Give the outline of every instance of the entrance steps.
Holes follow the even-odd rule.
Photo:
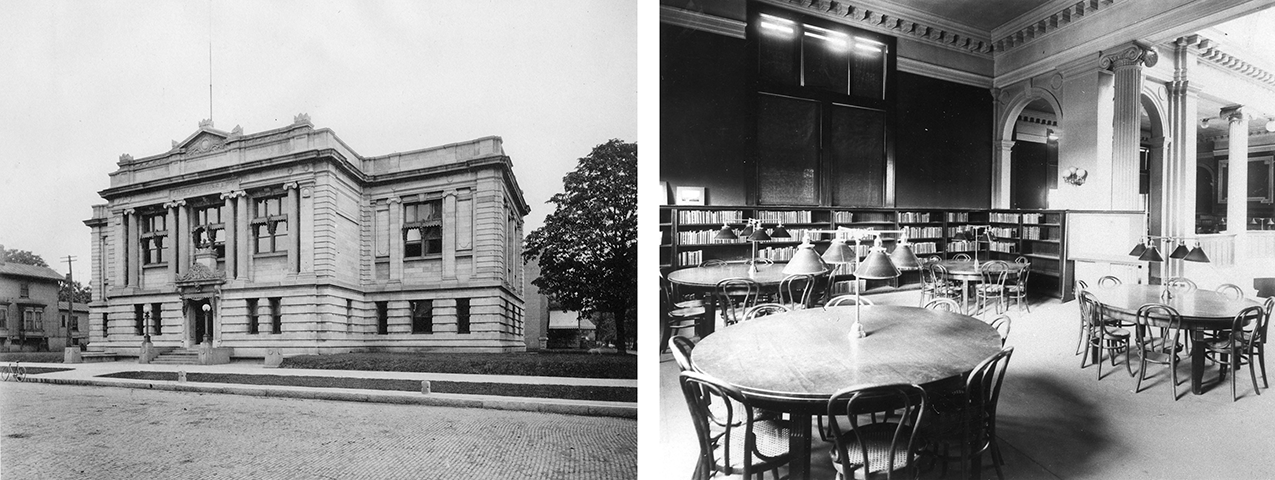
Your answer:
[[[172,348],[170,349],[165,349],[149,363],[156,364],[183,365],[199,365],[199,352],[198,348]]]

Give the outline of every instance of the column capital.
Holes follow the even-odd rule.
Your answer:
[[[1122,47],[1113,52],[1103,52],[1099,62],[1100,67],[1104,69],[1116,70],[1128,67],[1152,67],[1158,62],[1158,53],[1150,46],[1136,42]]]
[[[1243,105],[1232,105],[1220,109],[1219,117],[1225,119],[1230,123],[1233,123],[1248,120],[1250,115],[1245,111]]]
[[[1013,140],[1003,140],[998,142],[999,146],[1002,150],[1008,150],[1012,148],[1017,142]]]
[[[183,198],[179,200],[174,200],[164,203],[163,206],[168,209],[179,208],[177,207],[186,206],[186,202]]]
[[[403,200],[399,197],[395,196],[387,199],[387,203],[392,204],[401,204]]]
[[[290,182],[283,184],[284,191],[285,190],[296,189],[299,187],[298,182],[293,181],[295,182]]]
[[[127,208],[123,210],[122,209],[122,213],[126,215],[134,215],[136,211],[134,208]]]
[[[1201,42],[1202,38],[1197,34],[1191,34],[1183,37],[1179,37],[1173,41],[1174,45],[1181,47],[1186,47],[1190,46],[1195,45]]]
[[[1167,92],[1172,96],[1193,95],[1198,96],[1202,89],[1198,82],[1182,80],[1177,80],[1173,81],[1167,82],[1165,84]]]
[[[224,192],[220,194],[220,199],[234,199],[241,196],[246,196],[246,191],[241,190],[234,191]]]

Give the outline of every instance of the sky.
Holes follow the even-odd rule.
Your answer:
[[[58,272],[66,274],[65,255],[75,256],[77,276],[84,284],[91,266],[90,229],[82,223],[90,217],[122,153],[138,158],[162,153],[197,130],[199,121],[210,117],[210,38],[211,42],[211,116],[217,129],[229,131],[238,124],[246,134],[287,126],[298,113],[308,113],[315,128],[329,128],[359,155],[374,156],[464,141],[490,135],[501,136],[529,206],[524,232],[540,227],[553,205],[544,203],[562,188],[562,179],[592,147],[613,138],[638,141],[638,14],[635,2],[500,1],[430,2],[408,1],[237,2],[225,0],[171,1],[0,1],[0,150],[0,246],[39,253]]]

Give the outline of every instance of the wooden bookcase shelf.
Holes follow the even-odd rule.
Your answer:
[[[758,243],[758,255],[777,261],[789,260],[804,236],[803,230],[830,230],[842,227],[887,230],[905,229],[915,253],[922,258],[936,255],[945,259],[960,253],[973,255],[975,244],[957,237],[967,225],[991,225],[997,239],[992,245],[984,241],[977,244],[979,258],[1012,261],[1021,255],[1032,261],[1031,289],[1061,298],[1070,279],[1066,278],[1065,212],[1056,210],[952,209],[915,209],[814,207],[731,206],[662,206],[659,217],[661,230],[660,265],[663,272],[695,265],[711,259],[735,260],[747,258],[751,253],[751,243],[743,240],[712,240],[724,223],[740,231],[746,219],[762,219],[764,229],[772,230],[781,222],[793,237]],[[830,242],[830,236],[812,237],[817,252],[822,252]],[[918,279],[913,271],[902,276],[898,287],[907,288]],[[897,241],[897,235],[882,236],[883,243],[890,250]],[[866,241],[860,248],[861,256],[867,253]]]

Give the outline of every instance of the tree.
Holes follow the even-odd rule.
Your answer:
[[[555,211],[546,217],[545,225],[529,234],[525,244],[524,263],[537,258],[542,275],[532,282],[545,294],[555,298],[565,310],[578,311],[581,316],[589,316],[596,312],[609,313],[616,340],[617,353],[624,353],[626,348],[628,312],[637,310],[637,144],[613,139],[595,147],[589,155],[579,159],[576,169],[564,177],[564,191],[553,196],[548,202],[556,205]]]
[[[42,257],[29,251],[23,250],[6,250],[4,252],[5,261],[9,262],[30,265],[45,267],[49,267],[49,266]]]

